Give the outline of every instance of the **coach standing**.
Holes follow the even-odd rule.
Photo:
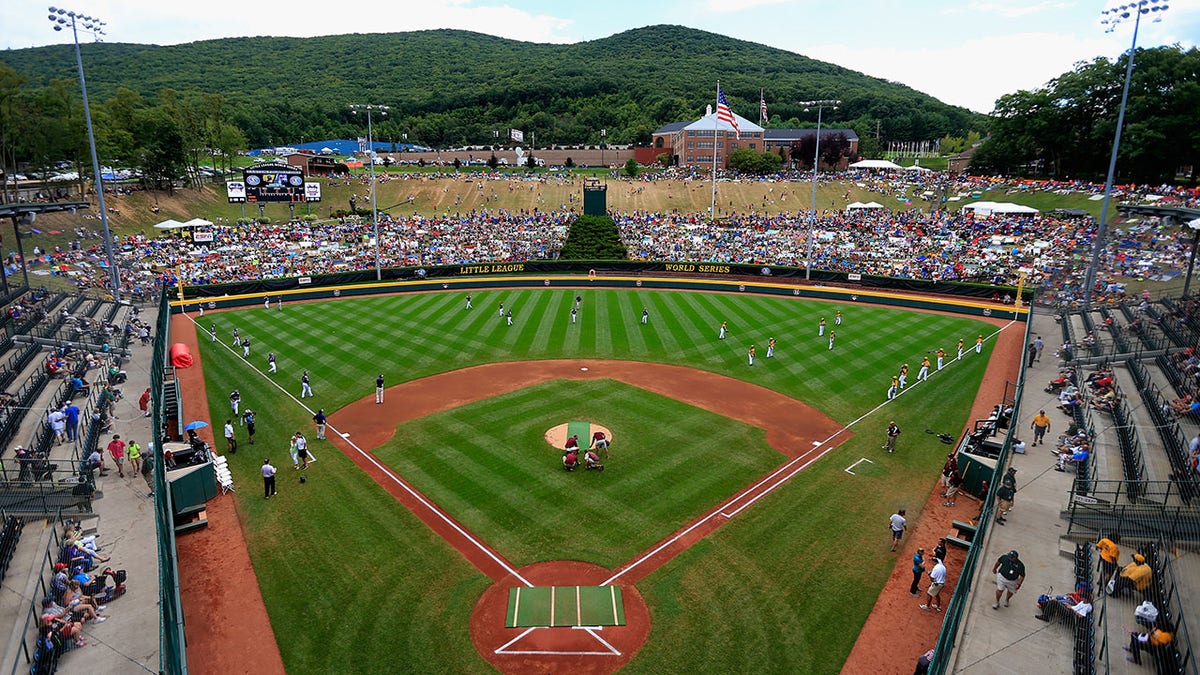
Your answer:
[[[325,433],[327,418],[322,408],[317,411],[313,418],[316,430],[316,440],[326,440]]]
[[[261,468],[264,484],[264,490],[265,498],[268,499],[272,496],[277,494],[275,487],[275,479],[276,469],[270,464],[269,459],[264,459],[264,463]]]
[[[382,404],[384,401],[384,385],[385,381],[382,373],[380,373],[375,382],[375,404]],[[468,304],[469,302],[469,295],[468,297]]]

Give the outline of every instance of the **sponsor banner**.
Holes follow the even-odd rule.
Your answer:
[[[305,202],[317,202],[321,201],[321,184],[317,182],[304,182],[305,194]]]
[[[246,203],[246,189],[244,181],[226,181],[228,203]]]

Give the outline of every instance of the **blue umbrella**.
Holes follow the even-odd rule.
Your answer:
[[[184,429],[189,431],[209,426],[208,423],[201,421],[194,421],[187,424]]]

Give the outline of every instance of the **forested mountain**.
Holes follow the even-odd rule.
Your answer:
[[[736,113],[757,120],[759,88],[764,89],[774,126],[806,126],[816,120],[794,101],[822,98],[842,99],[841,110],[825,116],[828,123],[852,127],[863,137],[879,135],[882,141],[927,140],[984,128],[985,118],[906,87],[782,50],[680,26],[652,26],[584,43],[562,45],[529,43],[455,30],[301,38],[262,37],[212,40],[173,46],[97,43],[81,45],[92,101],[110,102],[123,86],[146,100],[162,100],[162,92],[185,99],[219,97],[223,120],[240,129],[251,146],[363,135],[363,122],[349,113],[351,102],[392,105],[391,117],[375,124],[376,138],[440,146],[493,142],[493,131],[513,127],[536,133],[538,144],[599,142],[602,127],[610,143],[649,142],[650,132],[665,122],[696,118],[714,98],[718,77]],[[76,66],[68,44],[0,52],[0,61],[25,79],[24,88],[47,88],[55,79],[74,79]]]

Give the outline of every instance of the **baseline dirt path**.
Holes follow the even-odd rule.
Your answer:
[[[943,623],[945,613],[921,611],[918,605],[929,597],[923,591],[928,585],[927,575],[921,580],[921,598],[913,598],[908,592],[912,577],[912,559],[918,547],[924,547],[928,556],[941,538],[953,531],[952,520],[977,520],[979,504],[972,499],[959,499],[955,508],[942,507],[941,483],[935,480],[934,487],[921,512],[918,524],[907,532],[902,546],[895,554],[885,551],[886,537],[880,539],[883,554],[897,556],[896,564],[841,671],[845,675],[868,673],[903,675],[911,673],[919,656],[934,646]],[[985,419],[997,403],[1001,402],[1007,381],[1017,381],[1022,360],[1025,323],[990,320],[995,325],[1007,328],[998,334],[986,371],[970,413],[969,420]],[[947,558],[947,582],[942,594],[943,604],[948,606],[967,552],[949,546]],[[926,571],[932,563],[926,562]]]
[[[230,494],[210,500],[207,504],[208,527],[180,536],[177,540],[180,593],[183,607],[189,673],[224,675],[231,673],[252,673],[256,675],[284,674],[285,669],[250,559],[234,496]],[[185,419],[210,420],[195,323],[185,315],[174,315],[171,320],[171,340],[187,345],[194,360],[193,367],[178,370]]]

